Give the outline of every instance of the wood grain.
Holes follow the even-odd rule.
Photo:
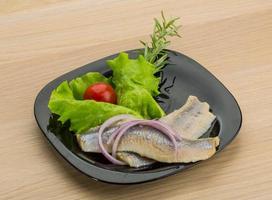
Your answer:
[[[1,89],[0,108],[1,135],[0,140],[0,199],[105,199],[118,200],[129,199],[133,200],[142,199],[156,200],[167,199],[272,199],[272,114],[272,0],[227,0],[223,1],[207,0],[180,1],[176,0],[137,0],[133,1],[111,0],[94,1],[84,0],[80,1],[48,0],[37,1],[33,0],[1,0],[0,5],[0,82]],[[174,39],[171,48],[196,59],[221,80],[235,96],[241,106],[244,118],[241,133],[224,151],[211,159],[183,173],[158,181],[141,185],[127,186],[109,185],[93,181],[81,174],[59,157],[41,134],[33,118],[33,103],[38,92],[46,83],[64,73],[109,54],[140,47],[139,39],[146,40],[152,29],[152,18],[159,15],[161,8],[169,15],[181,17],[183,26],[182,31],[182,39]]]

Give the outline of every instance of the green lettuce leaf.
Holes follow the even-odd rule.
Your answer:
[[[157,96],[159,93],[158,89],[159,87],[160,78],[153,76],[157,71],[156,66],[146,61],[144,57],[141,55],[136,59],[129,59],[128,54],[124,53],[120,53],[119,56],[112,60],[107,61],[107,63],[113,72],[112,82],[114,83],[118,99],[118,104],[131,109],[141,114],[143,117],[148,119],[159,118],[165,115],[165,113],[154,99],[153,96]]]
[[[154,76],[157,71],[156,67],[145,60],[144,56],[139,56],[138,59],[129,59],[127,53],[121,53],[118,57],[107,62],[113,71],[113,76],[110,80],[99,73],[93,72],[88,73],[69,82],[65,81],[58,86],[52,93],[49,102],[48,106],[51,112],[60,115],[59,120],[63,123],[70,120],[71,125],[69,129],[77,133],[82,133],[93,127],[100,125],[109,118],[119,114],[131,114],[141,118],[152,119],[161,117],[166,114],[152,97],[159,94],[158,87],[160,79]],[[83,95],[88,86],[98,82],[112,83],[115,87],[118,99],[118,105],[90,100],[83,100]]]
[[[109,118],[119,114],[131,114],[141,118],[141,116],[136,112],[128,108],[121,106],[108,103],[101,102],[97,102],[92,100],[77,100],[81,98],[85,87],[95,82],[99,82],[103,81],[107,82],[106,78],[96,73],[88,73],[82,77],[74,80],[69,83],[66,81],[62,82],[52,93],[49,102],[48,106],[51,112],[60,115],[59,120],[63,123],[70,120],[71,125],[70,130],[78,133],[82,133],[86,131],[90,128],[100,125]]]
[[[137,112],[142,116],[147,119],[153,119],[160,118],[166,114],[164,112],[154,99],[147,91],[148,90],[139,87],[134,89],[128,90],[121,95],[118,101],[118,104],[131,109]]]

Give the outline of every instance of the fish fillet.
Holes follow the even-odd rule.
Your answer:
[[[143,157],[138,154],[130,152],[117,152],[117,155],[118,159],[123,161],[129,165],[130,166],[138,168],[141,167],[147,166],[152,164],[156,162],[157,161],[147,158]]]
[[[219,144],[219,137],[211,138],[206,138],[193,140],[183,139],[177,143],[178,147],[176,153],[175,153],[173,145],[167,136],[166,136],[159,131],[153,128],[145,126],[135,126],[130,129],[122,138],[118,147],[117,152],[133,152],[138,154],[144,157],[155,160],[160,162],[171,163],[183,163],[194,162],[207,159],[213,155],[216,151],[216,148]],[[98,143],[98,134],[90,134],[83,137],[81,137],[80,144],[83,151],[92,152],[100,152],[99,147],[94,144]],[[107,132],[107,134],[103,134],[102,141],[104,145],[108,152],[111,152],[111,144],[105,144],[113,131]]]
[[[171,142],[168,137],[164,135],[160,132],[156,130],[149,127],[144,127],[140,128],[136,127],[132,131],[124,136],[120,143],[118,147],[118,151],[123,151],[134,152],[142,156],[158,161],[168,163],[182,163],[195,162],[201,160],[205,160],[209,158],[216,152],[216,148],[219,144],[219,137],[211,138],[207,138],[194,140],[182,139],[178,144],[177,152],[175,153],[173,146]]]
[[[94,152],[98,153],[100,152],[100,148],[98,144],[98,135],[99,127],[96,127],[89,130],[88,133],[84,134],[78,134],[76,135],[78,143],[83,152]],[[147,158],[143,157],[135,153],[131,152],[118,152],[117,154],[118,158],[128,164],[129,166],[134,167],[143,167],[154,163],[157,161]],[[106,130],[103,134],[102,140],[105,145],[107,142],[110,136],[118,127],[117,125]],[[105,146],[110,153],[111,151],[111,146],[106,145]]]
[[[160,119],[160,121],[164,122],[167,124],[178,133],[179,133],[181,137],[189,139],[197,139],[203,135],[211,126],[212,122],[215,120],[216,116],[214,115],[209,111],[210,107],[208,103],[204,102],[200,102],[197,97],[193,96],[189,96],[189,97],[186,103],[179,109],[175,111]]]
[[[179,109],[175,111],[160,119],[161,121],[166,123],[179,133],[181,137],[185,138],[190,140],[183,140],[183,144],[185,144],[184,142],[196,139],[203,135],[210,127],[215,118],[215,117],[209,110],[209,105],[206,103],[200,102],[196,96],[190,96],[185,104]],[[89,130],[87,134],[77,135],[77,139],[80,146],[83,151],[88,152],[100,152],[98,144],[98,139],[97,134],[100,127],[96,127]],[[143,157],[142,158],[143,154],[139,155],[137,153],[119,151],[117,155],[122,160],[128,164],[133,167],[139,167],[149,165],[154,163],[155,161],[149,158]],[[118,127],[117,125],[111,128],[110,128],[104,132],[103,137],[103,143],[106,143],[109,137]],[[107,148],[110,152],[111,147]],[[203,141],[200,143],[203,144]],[[122,145],[122,139],[121,142]]]

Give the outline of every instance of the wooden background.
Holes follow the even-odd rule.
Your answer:
[[[188,1],[174,0],[136,0],[132,1],[112,0],[69,0],[0,0],[0,126],[0,199],[108,199],[112,200],[137,199],[161,200],[166,199],[178,200],[183,199],[272,199],[272,35],[272,0],[192,0]],[[147,40],[152,30],[153,17],[158,17],[162,8],[168,16],[179,16],[183,25],[181,33],[183,39],[174,39],[170,48],[181,52],[197,60],[213,73],[227,86],[237,99],[242,109],[244,119],[241,133],[224,151],[211,159],[183,173],[158,181],[140,185],[122,186],[112,185],[96,182],[76,171],[53,150],[39,130],[33,116],[33,104],[37,93],[46,83],[64,73],[90,62],[113,53],[140,47],[138,39]]]

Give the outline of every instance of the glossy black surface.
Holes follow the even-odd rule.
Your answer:
[[[140,183],[158,179],[181,171],[196,164],[197,163],[181,164],[168,164],[156,163],[149,167],[138,169],[130,168],[126,166],[116,166],[109,163],[99,154],[81,152],[76,142],[73,134],[68,129],[69,123],[62,125],[56,120],[57,116],[51,114],[47,106],[51,92],[64,80],[71,80],[88,72],[93,71],[97,71],[107,75],[111,74],[106,65],[106,60],[114,58],[118,55],[115,54],[86,65],[61,76],[49,83],[41,90],[36,99],[34,107],[34,112],[37,123],[45,136],[60,154],[71,164],[80,171],[96,180],[100,180],[108,183],[127,184]],[[166,81],[161,88],[163,94],[159,100],[164,110],[168,113],[182,106],[190,95],[195,95],[201,100],[209,103],[213,113],[217,116],[217,120],[209,131],[203,137],[220,135],[220,144],[217,153],[224,148],[231,142],[238,133],[242,122],[242,117],[240,109],[236,101],[232,95],[214,76],[198,63],[185,55],[173,51],[169,51],[169,59],[170,63],[163,71],[163,75]],[[139,50],[132,50],[128,52],[131,58],[135,58]]]

